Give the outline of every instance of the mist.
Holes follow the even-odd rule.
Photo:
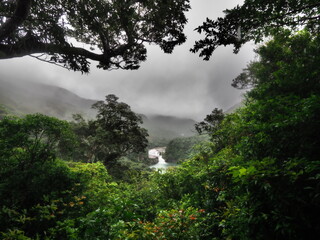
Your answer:
[[[226,1],[198,0],[191,0],[191,10],[187,14],[189,21],[185,30],[188,39],[186,43],[176,48],[172,54],[165,54],[156,46],[148,46],[148,57],[146,62],[141,63],[141,69],[134,71],[117,70],[105,71],[95,68],[96,62],[91,63],[91,72],[87,75],[67,70],[47,63],[41,62],[30,57],[0,61],[0,78],[9,81],[18,81],[25,82],[28,88],[28,82],[39,82],[61,87],[67,89],[84,98],[96,100],[103,100],[106,95],[111,94],[117,95],[120,101],[128,103],[134,111],[145,114],[158,114],[189,118],[200,120],[214,108],[221,108],[225,110],[240,102],[243,92],[231,87],[231,82],[241,71],[254,56],[253,49],[254,45],[249,43],[242,48],[239,54],[233,54],[231,47],[220,47],[214,53],[210,61],[205,61],[189,51],[195,41],[201,39],[200,35],[193,30],[203,22],[208,17],[214,19],[223,15],[223,10],[233,7],[244,2],[235,0]]]

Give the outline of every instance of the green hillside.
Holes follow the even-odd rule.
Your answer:
[[[0,103],[2,107],[0,109],[0,115],[6,113],[20,116],[25,114],[38,113],[56,117],[60,119],[71,120],[73,115],[71,114],[80,113],[86,117],[91,118],[95,116],[95,111],[91,107],[96,101],[83,98],[65,89],[59,87],[38,83],[27,81],[9,81],[0,79]],[[195,121],[188,119],[170,116],[154,115],[153,116],[141,115],[144,122],[143,126],[148,130],[151,141],[156,141],[159,139],[171,140],[171,139],[184,136],[187,137],[194,135],[194,127]]]
[[[10,109],[12,114],[21,115],[32,113],[41,113],[46,115],[53,116],[63,119],[71,119],[73,113],[80,113],[88,117],[94,116],[94,112],[91,108],[91,105],[97,101],[82,98],[75,94],[65,89],[58,87],[26,81],[7,81],[0,78],[0,103],[8,109]]]

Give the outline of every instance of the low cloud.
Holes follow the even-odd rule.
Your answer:
[[[164,54],[157,46],[148,46],[148,58],[137,71],[125,71],[121,70],[105,71],[95,68],[96,63],[92,63],[92,69],[90,75],[83,75],[73,72],[27,57],[11,60],[1,60],[0,65],[0,78],[30,80],[59,86],[68,89],[85,98],[101,100],[108,94],[115,94],[123,101],[131,105],[135,111],[147,114],[154,114],[173,115],[201,120],[216,107],[226,109],[240,101],[242,93],[230,86],[231,82],[254,56],[252,51],[253,45],[248,43],[236,56],[232,52],[232,48],[218,48],[210,61],[205,62],[195,54],[189,52],[195,41],[202,37],[192,30],[198,26],[208,17],[214,19],[218,16],[223,16],[222,10],[233,7],[244,1],[235,1],[190,0],[192,9],[188,14],[189,22],[185,31],[188,38],[187,42],[181,46],[177,47],[171,55]]]

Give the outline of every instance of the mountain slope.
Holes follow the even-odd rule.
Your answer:
[[[62,119],[71,120],[72,118],[72,114],[79,113],[86,117],[94,118],[96,113],[91,107],[96,101],[82,98],[75,94],[65,89],[58,87],[44,84],[25,81],[8,81],[0,79],[0,115],[5,111],[18,116],[37,112]],[[184,136],[186,137],[194,135],[194,128],[195,120],[174,117],[172,116],[153,115],[151,116],[141,115],[144,122],[142,126],[148,130],[151,139],[160,138],[167,139],[171,139]]]
[[[73,114],[80,113],[87,117],[94,116],[94,112],[91,108],[91,105],[97,101],[82,98],[67,90],[62,88],[33,82],[11,81],[11,82],[0,79],[0,103],[10,110],[13,114],[20,115],[39,112],[50,116],[54,116],[63,119],[71,119]]]

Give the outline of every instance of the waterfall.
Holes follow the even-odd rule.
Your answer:
[[[164,160],[161,154],[158,158],[158,164],[167,164],[165,160],[165,158]]]
[[[170,166],[175,166],[175,164],[167,163],[163,157],[162,156],[163,153],[165,153],[165,147],[156,147],[158,148],[150,149],[149,152],[149,158],[157,158],[159,162],[153,165],[149,167],[151,168],[160,169],[163,169],[164,170]]]
[[[158,163],[155,164],[149,167],[152,168],[157,169],[163,172],[164,173],[168,167],[173,167],[178,165],[174,163],[167,163],[163,157],[162,156],[163,153],[165,153],[165,147],[159,147],[151,149],[148,152],[149,158],[158,159]]]

